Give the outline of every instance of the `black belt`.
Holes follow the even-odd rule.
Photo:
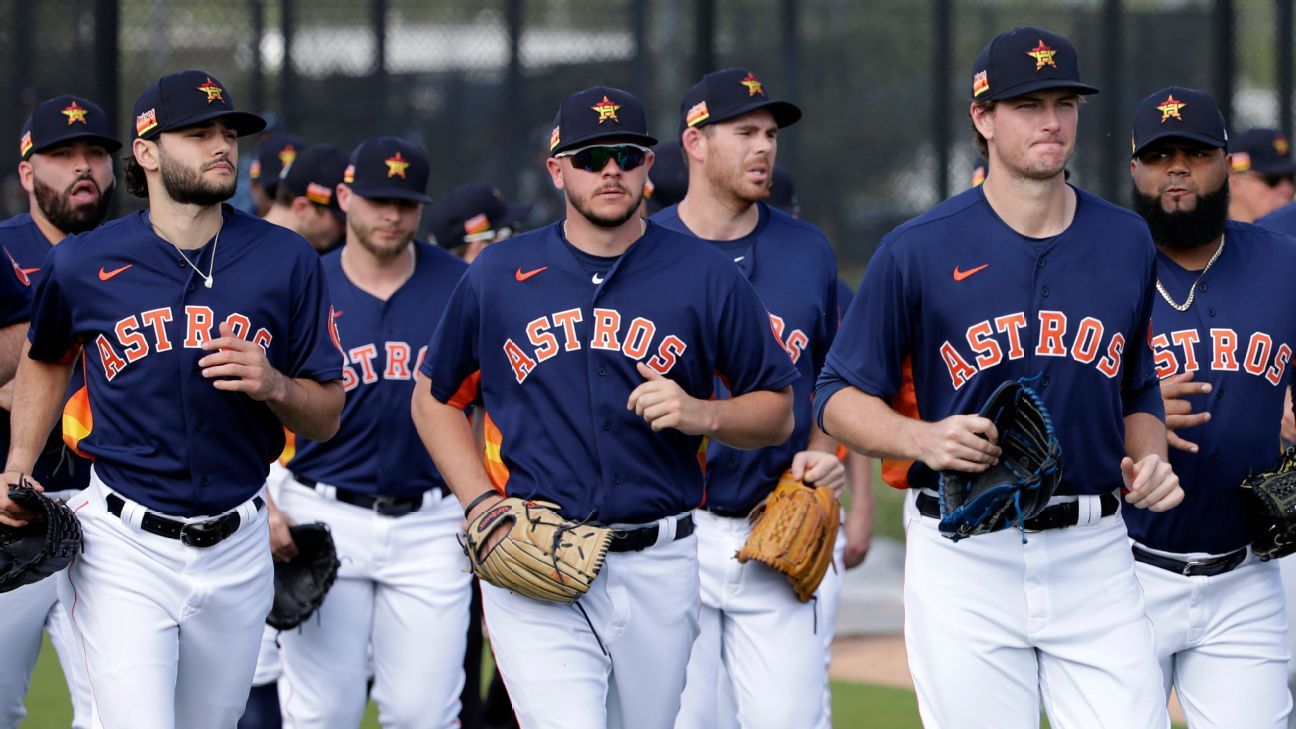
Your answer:
[[[1245,547],[1221,556],[1205,560],[1183,560],[1153,553],[1134,543],[1132,547],[1134,559],[1139,562],[1160,568],[1184,576],[1213,576],[1229,572],[1242,564],[1247,559],[1248,551]]]
[[[717,508],[705,507],[701,507],[706,511],[716,516],[731,518],[744,518],[750,515],[751,509],[741,511]]]
[[[334,486],[334,497],[337,501],[369,510],[384,516],[395,517],[403,516],[421,510],[424,500],[423,495],[403,497],[376,495]],[[293,477],[302,484],[315,490],[319,481],[293,472]]]
[[[1077,524],[1080,512],[1078,501],[1057,503],[1046,507],[1040,514],[1023,522],[1023,528],[1027,531],[1040,531],[1070,527]],[[940,519],[941,515],[938,498],[928,493],[919,493],[916,500],[916,506],[923,516]],[[1115,514],[1119,506],[1119,500],[1112,493],[1104,493],[1100,495],[1101,516],[1106,517]],[[995,531],[1014,525],[1011,521],[1005,520],[1003,524],[997,526]]]
[[[185,522],[149,511],[145,513],[139,526],[142,530],[165,538],[176,539],[187,546],[202,548],[214,546],[235,533],[241,525],[241,517],[236,510],[203,522]],[[106,497],[106,504],[109,512],[120,518],[125,502],[120,496],[110,493]],[[258,512],[266,503],[258,496],[252,500]]]
[[[614,529],[609,551],[614,552],[628,552],[639,551],[655,545],[658,539],[659,525],[655,524],[628,530]],[[674,540],[682,539],[692,534],[694,530],[694,522],[691,514],[687,514],[677,519]]]

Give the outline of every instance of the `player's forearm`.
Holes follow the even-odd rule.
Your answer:
[[[14,387],[13,409],[10,421],[11,439],[5,470],[30,474],[59,416],[73,368],[73,362],[55,363],[29,359],[26,355],[29,346],[24,346]]]
[[[285,378],[285,387],[280,397],[265,401],[271,410],[287,428],[302,437],[319,442],[326,441],[336,433],[340,426],[340,416],[345,400],[345,394],[340,380],[324,383],[300,378]]]
[[[851,511],[861,510],[865,513],[871,515],[873,511],[873,462],[869,457],[853,452],[848,454],[845,464],[849,486],[851,493]]]
[[[713,424],[707,435],[714,440],[735,448],[750,449],[780,444],[792,434],[795,423],[792,411],[792,396],[790,387],[779,391],[754,391],[730,399],[707,401],[712,410]]]
[[[419,437],[433,460],[440,474],[462,504],[467,505],[484,492],[493,489],[474,444],[472,427],[462,410],[440,402],[431,394],[429,381],[420,374],[411,403],[411,412]]]
[[[805,450],[810,450],[831,453],[836,453],[838,444],[836,440],[826,434],[816,425],[812,425],[811,430]]]
[[[1125,445],[1127,453],[1135,462],[1148,455],[1158,455],[1163,461],[1168,459],[1167,433],[1164,421],[1149,413],[1134,413],[1124,418],[1125,430]]]
[[[854,451],[868,456],[902,460],[919,460],[922,454],[918,446],[920,430],[929,425],[922,421],[899,414],[883,400],[852,387],[847,387],[834,393],[825,405],[823,419],[825,432]]]
[[[5,327],[0,330],[0,386],[12,381],[16,373],[20,356],[24,349],[28,327],[26,321]]]

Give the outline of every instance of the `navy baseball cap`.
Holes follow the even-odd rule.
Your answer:
[[[683,200],[688,190],[688,171],[680,141],[667,141],[654,148],[655,157],[653,165],[649,171],[644,193],[648,208],[654,212],[676,204]]]
[[[300,150],[308,146],[308,142],[300,136],[288,133],[279,133],[263,141],[258,148],[256,157],[249,166],[249,175],[252,180],[261,183],[270,195],[276,188],[284,170],[292,164]]]
[[[457,248],[475,240],[495,238],[501,229],[510,228],[510,233],[528,217],[533,207],[529,204],[511,204],[506,202],[501,192],[489,184],[473,183],[457,187],[438,199],[427,211],[427,229],[439,245],[446,248]]]
[[[768,109],[772,114],[779,128],[790,126],[800,119],[802,114],[800,108],[790,102],[771,100],[764,88],[764,83],[747,70],[735,67],[709,73],[685,92],[681,105],[680,131],[690,127],[698,127],[725,121],[759,109]]]
[[[1155,92],[1142,100],[1135,106],[1132,139],[1132,156],[1136,156],[1152,143],[1165,138],[1180,138],[1195,141],[1213,148],[1228,149],[1229,142],[1224,118],[1211,95],[1203,91],[1182,87],[1168,87]]]
[[[1232,170],[1236,172],[1251,171],[1262,175],[1285,176],[1296,173],[1296,161],[1293,157],[1289,141],[1279,130],[1267,128],[1255,128],[1238,135],[1232,146]]]
[[[78,139],[87,139],[99,143],[110,153],[118,152],[123,144],[112,135],[108,125],[108,119],[100,106],[85,98],[72,95],[61,95],[37,104],[22,126],[19,143],[21,159],[26,160],[33,154],[40,153],[67,142]]]
[[[426,193],[430,170],[429,159],[423,149],[400,138],[387,136],[371,138],[363,141],[352,152],[342,180],[356,194],[366,198],[407,200],[427,205],[433,201]]]
[[[312,202],[327,207],[339,216],[343,215],[337,200],[336,187],[342,181],[349,162],[347,151],[332,145],[318,144],[308,146],[297,153],[293,162],[287,166],[279,180],[279,185],[294,196],[305,196]]]
[[[1098,93],[1098,88],[1080,82],[1078,54],[1068,39],[1051,32],[1033,27],[1021,27],[999,34],[982,49],[972,65],[971,98],[976,101],[999,100],[1021,96],[1038,90],[1056,88],[1069,88],[1082,95]]]
[[[162,133],[220,119],[242,136],[262,131],[267,124],[261,117],[248,112],[236,111],[230,93],[220,82],[208,73],[198,70],[186,70],[163,76],[147,88],[137,99],[134,106],[135,134],[137,138],[154,140]]]
[[[644,110],[638,99],[628,92],[611,87],[597,86],[570,94],[562,102],[555,118],[549,142],[549,152],[551,156],[600,141],[609,140],[628,142],[650,147],[658,141],[648,134]]]

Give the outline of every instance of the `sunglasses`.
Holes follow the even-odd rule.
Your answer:
[[[600,172],[606,165],[609,159],[614,159],[621,171],[630,171],[645,163],[648,148],[630,144],[612,146],[596,145],[568,151],[557,154],[555,158],[569,157],[574,167],[589,172]]]

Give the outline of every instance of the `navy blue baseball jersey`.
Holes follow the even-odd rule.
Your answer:
[[[270,364],[287,376],[326,382],[341,379],[341,358],[324,275],[315,251],[299,235],[225,206],[220,239],[183,253],[153,233],[146,210],[62,241],[48,257],[33,300],[30,357],[44,361],[66,361],[82,350],[80,365],[86,384],[71,397],[64,412],[64,437],[69,445],[95,462],[96,471],[109,487],[152,509],[181,517],[224,512],[251,498],[264,484],[269,464],[283,449],[283,427],[268,406],[241,393],[218,391],[196,363],[208,353],[200,345],[219,336],[219,323],[229,323],[237,335],[263,346]],[[215,254],[211,289],[193,268],[208,272]]]
[[[1296,235],[1296,202],[1284,206],[1255,221],[1256,225],[1275,232],[1288,235]]]
[[[1140,217],[1078,189],[1074,220],[1062,234],[1041,241],[1020,235],[998,218],[978,187],[957,195],[888,234],[875,253],[830,353],[816,390],[816,415],[822,424],[822,410],[831,394],[847,384],[892,403],[899,411],[932,423],[953,414],[976,413],[1000,382],[1030,376],[1052,416],[1062,448],[1065,470],[1061,494],[1095,494],[1120,488],[1125,416],[1142,412],[1164,417],[1147,331],[1154,292],[1155,248]],[[934,487],[938,477],[926,465],[914,462],[903,471],[908,480],[895,486]],[[911,392],[902,386],[912,376]]]
[[[0,327],[5,327],[26,322],[30,320],[30,287],[19,279],[18,271],[6,269],[0,265]]]
[[[570,518],[590,518],[606,523],[639,523],[687,511],[703,503],[701,438],[670,429],[658,432],[626,405],[631,392],[645,380],[635,368],[639,361],[679,384],[693,398],[710,398],[718,374],[735,394],[786,388],[800,377],[770,327],[769,316],[755,291],[727,256],[697,240],[654,224],[604,273],[591,275],[555,224],[486,248],[454,291],[421,367],[437,400],[464,408],[480,393],[486,413],[487,471],[496,486],[512,496],[551,499]]]
[[[840,277],[837,280],[836,292],[837,290],[837,298],[838,316],[839,322],[850,305],[854,297],[854,293],[847,283]]]
[[[736,449],[714,441],[708,442],[706,456],[706,507],[725,513],[746,513],[770,492],[791,464],[792,456],[806,448],[813,423],[811,402],[814,383],[838,327],[836,259],[826,238],[818,228],[759,202],[759,222],[750,234],[734,241],[708,241],[731,257],[756,290],[769,313],[772,328],[801,376],[793,385],[795,428],[790,438],[780,445],[757,449]],[[694,235],[680,219],[677,206],[669,206],[652,217],[653,221],[673,230]],[[716,384],[717,397],[728,396],[723,383]]]
[[[1193,302],[1186,312],[1175,311],[1159,294],[1154,300],[1152,343],[1157,374],[1162,378],[1193,371],[1193,381],[1211,383],[1212,393],[1188,397],[1194,412],[1210,412],[1211,421],[1176,433],[1199,447],[1197,454],[1171,448],[1169,460],[1185,491],[1182,505],[1163,514],[1134,509],[1124,515],[1131,537],[1152,548],[1181,553],[1194,552],[1222,553],[1245,546],[1256,537],[1256,527],[1239,484],[1248,473],[1271,468],[1280,448],[1280,424],[1296,334],[1296,306],[1289,291],[1296,272],[1296,239],[1232,220],[1226,226],[1224,249],[1207,273],[1186,270],[1164,255],[1158,254],[1158,273],[1171,298],[1181,305],[1200,274]]]
[[[40,230],[29,213],[23,213],[0,223],[0,248],[6,257],[0,262],[12,268],[22,283],[30,285],[38,281],[46,258],[53,246]]]
[[[426,345],[454,288],[468,266],[458,258],[428,243],[415,243],[416,265],[412,276],[385,302],[355,286],[342,270],[342,248],[322,257],[346,363],[342,371],[346,398],[338,433],[325,444],[296,437],[296,453],[288,468],[315,481],[366,493],[390,496],[411,496],[444,485],[407,412],[416,374],[426,352]]]

